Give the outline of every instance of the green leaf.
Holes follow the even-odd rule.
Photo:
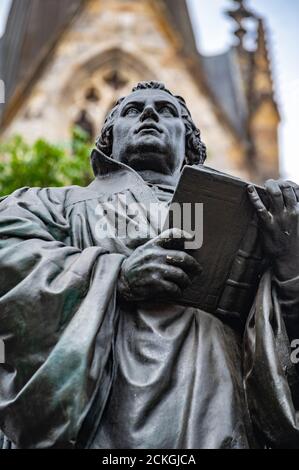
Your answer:
[[[85,132],[79,128],[74,128],[72,135],[72,140],[65,148],[48,142],[44,139],[40,139],[30,145],[20,136],[15,136],[6,141],[0,143],[0,195],[7,195],[17,189],[25,186],[34,187],[46,187],[76,185],[86,186],[92,179],[92,172],[89,159],[91,151],[91,145]]]

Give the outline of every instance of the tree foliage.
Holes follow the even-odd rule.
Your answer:
[[[73,138],[71,143],[65,147],[52,144],[43,139],[37,140],[34,144],[30,145],[20,136],[15,136],[4,142],[0,143],[0,196],[6,195],[21,187],[49,187],[73,185],[82,185],[84,186],[90,182],[92,178],[92,172],[89,160],[91,149],[87,134],[79,128],[73,129]]]

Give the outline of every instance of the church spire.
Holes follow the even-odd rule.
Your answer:
[[[255,14],[248,9],[245,5],[246,1],[244,0],[232,0],[236,4],[236,8],[231,9],[226,12],[227,15],[234,20],[237,25],[234,34],[237,39],[237,46],[241,49],[245,49],[244,40],[247,33],[246,25],[244,24],[244,20],[252,18],[256,18]]]
[[[257,35],[256,48],[254,55],[254,59],[255,73],[259,78],[254,85],[255,85],[255,91],[260,95],[264,95],[272,96],[273,92],[273,83],[270,62],[264,21],[260,18],[258,21]]]
[[[233,34],[237,40],[235,46],[231,48],[231,53],[239,67],[240,87],[243,91],[245,100],[244,117],[244,141],[246,145],[246,154],[248,167],[255,179],[261,182],[270,175],[277,176],[278,160],[279,153],[277,132],[279,121],[279,114],[274,95],[270,61],[264,21],[259,15],[249,9],[246,0],[231,0],[233,4],[230,10],[225,13],[237,24]],[[247,42],[249,38],[255,41]]]

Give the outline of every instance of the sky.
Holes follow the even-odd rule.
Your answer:
[[[5,25],[11,2],[11,0],[0,0],[0,35],[1,37],[4,31]]]
[[[298,20],[299,16],[299,0],[247,0],[247,6],[266,18],[266,23],[268,32],[270,52],[273,64],[273,72],[276,90],[276,95],[282,119],[280,130],[281,167],[283,175],[299,182],[299,132],[297,128],[299,117],[299,56],[298,52],[299,34]],[[206,55],[211,55],[223,52],[232,44],[232,38],[233,22],[222,13],[234,4],[233,0],[188,0],[199,51]],[[0,37],[3,32],[11,0],[0,0]]]
[[[276,98],[278,102],[282,121],[280,128],[280,139],[281,169],[283,176],[290,178],[299,183],[299,131],[296,127],[299,123],[299,56],[298,52],[299,36],[298,20],[299,16],[299,0],[247,0],[247,7],[265,17],[268,35],[270,55],[272,59]],[[222,13],[234,5],[233,0],[188,0],[199,50],[206,55],[211,55],[223,52],[231,45],[234,23]]]

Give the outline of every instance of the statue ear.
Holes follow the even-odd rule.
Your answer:
[[[104,126],[100,135],[96,142],[96,147],[102,152],[109,157],[110,157],[111,153],[112,153],[113,139],[113,127],[114,126],[110,125],[108,126]]]
[[[192,136],[188,139],[188,143],[186,143],[186,158],[185,156],[184,164],[191,165],[203,164],[207,158],[206,147],[203,143],[200,138]]]
[[[200,139],[199,152],[200,159],[199,163],[203,165],[207,157],[207,151],[206,146]]]
[[[186,156],[185,160],[187,165],[203,164],[205,161],[207,156],[205,144],[202,141],[200,132],[198,128],[196,128],[194,124],[189,122],[186,128],[186,142],[185,149]]]

